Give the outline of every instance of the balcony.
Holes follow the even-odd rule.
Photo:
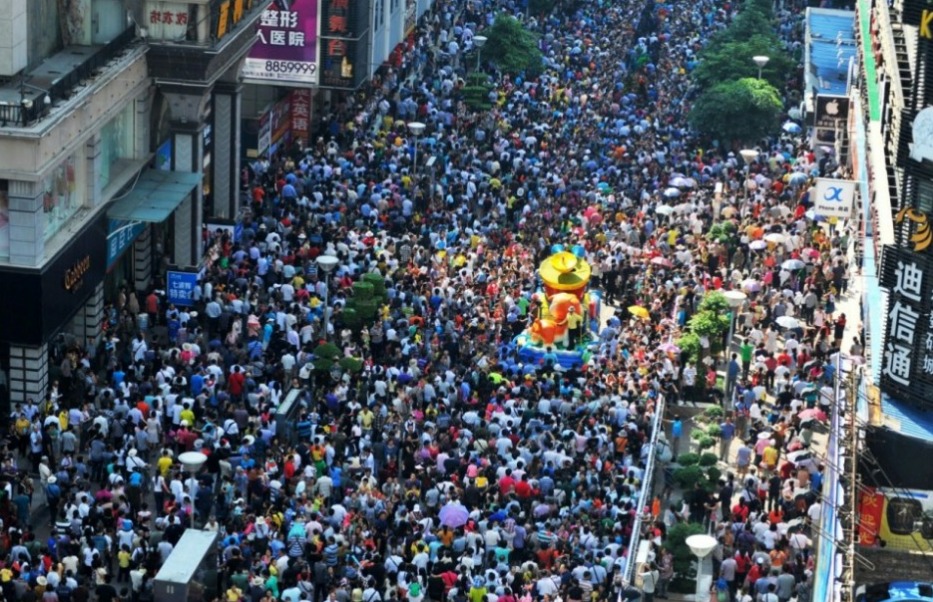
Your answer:
[[[148,39],[150,48],[148,58],[151,75],[160,83],[178,83],[203,86],[209,85],[248,54],[255,38],[257,26],[262,13],[269,4],[263,0],[201,0],[186,2],[187,10],[165,11],[156,8],[165,5],[160,2],[145,2],[141,14],[136,16],[142,32]]]
[[[134,30],[131,26],[105,45],[70,46],[43,61],[37,68],[0,86],[0,127],[26,127],[41,121],[56,105],[71,98],[77,89],[94,80],[108,64],[125,50],[135,38]]]

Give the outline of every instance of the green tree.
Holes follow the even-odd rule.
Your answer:
[[[691,110],[688,119],[691,126],[698,132],[712,139],[726,140],[733,144],[755,141],[778,131],[783,104],[779,92],[766,81],[753,78],[745,78],[714,85],[699,96]]]
[[[746,78],[757,78],[759,69],[752,58],[760,55],[769,56],[769,61],[761,72],[763,79],[775,86],[782,86],[794,67],[794,62],[783,48],[779,39],[771,32],[760,32],[747,37],[736,37],[708,47],[699,55],[700,62],[693,72],[693,79],[700,87],[705,89],[723,81],[725,73],[730,80]]]
[[[687,575],[691,565],[695,557],[686,542],[687,538],[692,535],[701,534],[707,532],[701,523],[679,523],[674,525],[669,529],[665,545],[671,552],[673,556],[674,571],[681,575]]]
[[[727,299],[723,292],[715,290],[705,294],[698,307],[698,311],[709,311],[715,313],[724,313],[729,311],[730,307]]]
[[[520,21],[513,17],[500,12],[490,29],[484,32],[488,40],[482,51],[482,56],[497,66],[500,70],[513,75],[522,72],[536,74],[541,68],[542,56],[537,44],[537,36],[524,28]]]
[[[677,340],[676,345],[680,348],[682,352],[686,353],[691,361],[695,362],[700,360],[702,355],[702,346],[699,338],[694,332],[686,332]]]

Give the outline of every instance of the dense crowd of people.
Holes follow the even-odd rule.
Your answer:
[[[221,563],[206,589],[227,602],[317,602],[605,600],[640,589],[645,600],[665,596],[673,571],[663,532],[680,520],[706,521],[721,539],[719,571],[733,600],[773,579],[779,602],[806,588],[809,544],[785,527],[795,519],[818,517],[819,462],[792,471],[785,452],[807,449],[813,431],[799,413],[832,402],[818,393],[829,384],[846,323],[833,304],[846,288],[848,234],[815,222],[791,175],[828,175],[839,169],[789,137],[762,142],[760,158],[748,167],[729,150],[702,150],[684,122],[692,97],[690,74],[703,41],[728,23],[738,9],[705,0],[670,5],[559,1],[550,15],[530,15],[505,3],[438,1],[395,67],[381,69],[367,94],[349,95],[321,119],[320,137],[249,165],[244,178],[249,205],[236,234],[205,232],[206,257],[192,306],[175,307],[158,290],[123,292],[108,311],[106,336],[70,350],[48,395],[15,408],[11,428],[14,441],[2,468],[6,495],[0,585],[5,599],[69,602],[152,599],[152,580],[190,525],[218,532]],[[685,510],[658,511],[644,525],[659,545],[644,567],[629,567],[639,497],[661,397],[673,409],[714,389],[727,412],[722,460],[738,462],[717,493],[685,492]],[[510,342],[539,312],[537,267],[556,244],[582,248],[607,307],[582,366],[525,363]],[[493,108],[476,112],[465,105],[461,88],[474,42],[500,11],[515,11],[539,37],[545,64],[542,75],[511,77],[496,74]],[[750,298],[736,319],[743,344],[720,364],[691,361],[675,342],[706,292],[719,288],[745,290]],[[351,303],[365,274],[380,275],[386,298],[367,316]],[[784,3],[780,31],[797,40],[801,6]],[[198,475],[185,474],[178,455],[201,450],[208,458]],[[50,536],[33,524],[34,495],[49,507]],[[727,243],[705,236],[713,224],[728,224],[738,234]],[[322,364],[314,352],[327,340],[342,358]],[[330,275],[318,268],[320,255],[338,259]],[[406,125],[414,119],[427,125],[417,138]],[[793,329],[781,326],[784,316],[800,320]]]

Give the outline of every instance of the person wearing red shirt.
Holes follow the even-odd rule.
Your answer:
[[[527,475],[523,475],[520,481],[514,484],[515,493],[520,500],[529,500],[534,495],[534,491],[530,483],[529,483]]]
[[[506,473],[503,477],[499,479],[498,483],[499,491],[501,496],[507,496],[513,489],[516,483],[512,476],[512,470],[507,468]]]
[[[233,400],[238,402],[241,398],[245,387],[245,376],[242,372],[239,366],[234,366],[233,370],[228,379],[228,390]]]

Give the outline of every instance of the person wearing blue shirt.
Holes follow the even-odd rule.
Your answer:
[[[193,397],[197,397],[201,392],[203,388],[204,384],[204,379],[203,372],[200,371],[192,375],[190,382],[191,393]]]
[[[726,399],[731,400],[733,391],[735,387],[741,367],[738,361],[738,355],[732,352],[730,361],[727,368]]]
[[[720,459],[723,463],[728,461],[728,456],[731,444],[736,432],[736,428],[732,420],[731,416],[727,416],[724,422],[720,424]]]

